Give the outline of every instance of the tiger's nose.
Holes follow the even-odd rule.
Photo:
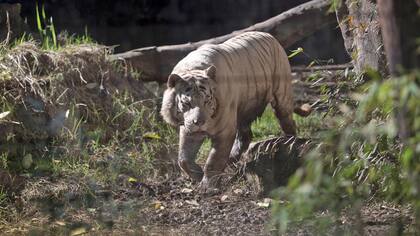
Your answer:
[[[193,122],[193,124],[198,126],[203,124],[204,122],[200,120],[196,119],[194,119]]]

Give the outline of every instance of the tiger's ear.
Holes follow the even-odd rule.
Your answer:
[[[216,75],[216,67],[212,65],[206,69],[205,72],[205,73],[209,78],[214,80]]]
[[[167,83],[168,88],[172,88],[176,86],[174,85],[179,81],[183,79],[178,75],[176,74],[172,74],[170,75],[169,76]]]

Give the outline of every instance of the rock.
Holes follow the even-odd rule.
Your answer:
[[[32,155],[29,153],[25,155],[22,160],[22,164],[23,168],[28,169],[30,168],[33,162]]]
[[[282,185],[286,185],[290,176],[298,169],[302,162],[302,155],[307,152],[312,143],[307,139],[292,137],[276,137],[253,143],[251,144],[247,151],[243,154],[241,164],[242,173],[245,172],[245,174],[257,176],[258,180],[258,184],[262,185],[261,194],[266,195],[272,190]]]

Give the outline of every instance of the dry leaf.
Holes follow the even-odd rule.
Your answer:
[[[188,188],[184,188],[180,191],[183,193],[190,193],[194,190]]]
[[[63,221],[57,221],[55,222],[57,225],[64,226],[67,224]]]
[[[88,232],[87,228],[83,227],[79,227],[77,228],[76,228],[72,230],[71,229],[70,235],[73,236],[80,235],[84,234]]]
[[[2,119],[6,117],[6,116],[10,114],[10,111],[8,111],[0,113],[0,119]]]
[[[154,139],[159,140],[161,139],[160,135],[154,132],[148,132],[144,134],[143,137],[145,139]]]
[[[133,183],[139,182],[138,181],[136,178],[130,177],[128,178],[128,182]]]
[[[270,205],[270,203],[266,202],[257,202],[256,204],[260,207],[264,208],[268,208]]]
[[[160,209],[164,209],[164,206],[163,208],[162,202],[158,201],[155,201],[153,204],[155,209],[157,210]]]
[[[98,84],[94,82],[93,83],[89,83],[84,86],[89,89],[93,89],[98,86]]]
[[[191,205],[198,206],[199,206],[199,203],[195,200],[186,200],[185,202]]]
[[[243,190],[241,189],[235,189],[233,192],[238,195],[239,195],[243,194]]]
[[[264,198],[263,201],[265,203],[269,203],[270,205],[273,201],[273,199],[269,198]]]

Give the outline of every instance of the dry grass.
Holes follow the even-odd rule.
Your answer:
[[[107,47],[92,44],[90,45],[66,46],[56,51],[41,50],[34,42],[26,42],[11,48],[3,48],[0,58],[0,65],[2,77],[0,81],[0,105],[3,114],[10,113],[0,121],[0,130],[4,135],[0,137],[0,141],[8,143],[9,151],[13,154],[26,154],[17,152],[11,143],[19,143],[65,136],[66,141],[80,139],[80,130],[83,128],[94,131],[98,127],[102,129],[100,136],[101,141],[109,141],[116,131],[125,131],[132,127],[133,122],[145,124],[147,120],[137,120],[136,114],[142,110],[147,117],[147,108],[152,108],[157,103],[153,96],[140,81],[133,79],[128,72],[107,60],[107,56],[110,52]],[[38,149],[28,146],[27,150]]]

